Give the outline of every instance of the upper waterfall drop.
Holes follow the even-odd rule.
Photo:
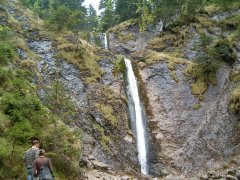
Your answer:
[[[104,33],[104,41],[105,49],[109,50],[108,49],[108,44],[107,33]]]
[[[147,159],[147,151],[146,134],[146,130],[144,124],[145,124],[144,121],[143,111],[141,106],[139,94],[138,90],[137,81],[134,74],[132,66],[131,61],[125,58],[125,63],[127,71],[128,87],[128,93],[132,102],[133,107],[134,106],[131,110],[135,112],[129,112],[131,113],[135,113],[131,116],[135,119],[134,125],[135,123],[135,127],[132,127],[135,129],[136,133],[137,141],[138,157],[141,167],[141,172],[146,175],[148,174]]]
[[[103,45],[106,50],[108,50],[108,44],[107,33],[101,33],[100,32],[99,37],[101,41],[102,46]]]

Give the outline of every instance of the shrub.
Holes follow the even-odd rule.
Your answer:
[[[25,120],[23,120],[23,121],[15,123],[15,125],[8,129],[7,134],[7,136],[12,138],[13,139],[17,140],[17,142],[23,143],[27,143],[31,137],[32,137],[36,134],[35,133],[32,127],[32,126],[29,121]]]
[[[10,61],[11,63],[15,55],[15,52],[14,48],[10,45],[6,43],[0,43],[0,65],[2,66],[7,65]]]
[[[12,74],[11,70],[10,70],[6,67],[0,67],[0,86],[4,84],[8,79],[12,77]]]
[[[232,93],[230,97],[229,107],[230,111],[236,114],[240,114],[240,86],[239,86],[235,88]]]
[[[116,61],[114,63],[114,71],[113,69],[114,74],[123,73],[124,74],[126,70],[125,64],[124,61],[124,57],[122,56],[118,56]]]

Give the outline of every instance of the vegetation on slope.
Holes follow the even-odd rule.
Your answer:
[[[24,166],[22,158],[25,151],[31,147],[31,139],[36,138],[40,139],[42,146],[48,153],[48,157],[52,158],[55,174],[58,177],[62,179],[73,179],[81,174],[81,169],[78,164],[79,157],[81,152],[81,135],[79,134],[80,130],[72,130],[63,123],[65,116],[59,114],[59,111],[55,111],[57,107],[61,112],[64,108],[61,106],[56,107],[56,103],[53,103],[53,99],[48,99],[48,104],[43,104],[39,99],[37,94],[36,87],[33,83],[33,69],[22,66],[23,62],[20,61],[17,55],[18,37],[12,26],[0,25],[0,32],[1,41],[0,46],[0,117],[0,141],[2,145],[0,149],[0,165],[2,169],[0,172],[0,179],[25,179],[26,170]],[[47,88],[56,93],[54,86]],[[64,97],[62,93],[60,97]]]

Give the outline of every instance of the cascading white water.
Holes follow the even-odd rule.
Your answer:
[[[109,50],[108,49],[108,46],[107,33],[103,33],[105,34],[104,37],[104,41],[105,49]]]
[[[135,114],[132,116],[135,117],[135,125],[134,129],[136,130],[137,141],[138,157],[141,167],[141,172],[146,175],[148,173],[147,164],[147,152],[146,135],[146,131],[144,125],[144,121],[140,99],[138,91],[137,81],[134,74],[132,66],[131,61],[127,59],[125,59],[125,63],[127,71],[128,85],[128,93],[132,101],[134,107],[133,110]]]
[[[104,48],[108,50],[108,46],[107,33],[101,33],[100,32],[99,37],[101,41],[101,43],[104,47]]]

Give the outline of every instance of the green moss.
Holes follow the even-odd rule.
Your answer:
[[[195,104],[192,106],[193,110],[197,110],[201,108],[201,106],[198,102],[197,104]]]
[[[174,81],[177,82],[179,81],[177,76],[176,71],[171,71],[170,74]]]
[[[143,50],[145,51],[140,51],[132,54],[132,58],[135,59],[141,60],[143,62],[148,65],[154,64],[162,61],[167,63],[168,69],[170,70],[170,74],[174,81],[178,82],[179,81],[176,73],[175,66],[178,64],[182,64],[182,65],[190,63],[185,59],[181,58],[181,52],[180,54],[177,50],[173,53],[163,52],[158,52],[150,50]]]
[[[174,65],[179,64],[187,64],[188,62],[188,61],[182,58],[180,58],[181,56],[177,51],[174,53],[162,52],[158,52],[150,50],[141,50],[143,51],[139,51],[132,54],[132,57],[133,59],[137,59],[144,62],[148,65],[154,64],[162,61],[166,61],[167,62],[170,69],[175,69],[174,66]]]
[[[191,85],[191,89],[193,94],[198,96],[200,99],[201,101],[203,97],[203,95],[207,89],[208,87],[206,82],[200,78],[198,79],[193,83]]]
[[[129,29],[131,27],[137,24],[138,22],[139,21],[135,19],[131,19],[129,20],[128,20],[119,24],[118,25],[114,27],[109,29],[107,32],[108,33],[116,33],[120,31],[125,31]]]
[[[235,14],[237,15],[234,15],[230,17],[223,20],[219,21],[219,25],[223,27],[229,27],[235,29],[237,29],[238,26],[240,21],[240,16],[239,14]]]
[[[229,107],[230,111],[236,114],[240,114],[240,85],[234,89],[231,94],[229,103]]]
[[[211,20],[208,16],[198,15],[195,17],[198,23],[202,25],[200,26],[206,27],[204,28],[209,28],[213,26],[214,22],[214,20]]]
[[[99,67],[98,62],[99,58],[94,54],[94,51],[95,49],[89,46],[89,48],[78,47],[80,48],[78,49],[76,49],[76,45],[69,43],[60,42],[60,44],[58,47],[59,52],[57,57],[59,58],[63,58],[69,62],[74,64],[81,70],[88,73],[86,73],[87,77],[84,79],[86,83],[89,83],[96,82],[100,79],[102,74],[103,74],[103,70]]]
[[[117,60],[114,62],[114,66],[113,73],[116,74],[122,73],[123,75],[126,71],[126,68],[124,60],[124,57],[122,55],[118,55],[120,56],[117,56]]]
[[[199,97],[200,100],[202,100],[203,96],[207,89],[209,84],[210,83],[214,85],[218,84],[217,83],[216,77],[217,67],[213,64],[204,65],[196,63],[189,63],[186,68],[184,72],[184,74],[194,79],[194,81],[191,85],[191,89],[193,94]]]
[[[113,109],[111,105],[102,104],[98,103],[95,103],[95,107],[99,110],[101,114],[108,123],[115,127],[117,127],[118,123],[117,119],[114,115],[114,113]]]
[[[105,134],[103,127],[99,126],[101,125],[96,124],[92,125],[94,126],[94,129],[96,129],[100,135],[100,141],[103,148],[103,149],[109,153],[111,152],[110,147],[109,149],[109,145],[111,141],[111,139],[107,136]]]
[[[230,80],[235,83],[238,82],[240,82],[240,71],[238,70],[232,70],[231,74],[230,75]]]
[[[134,40],[135,38],[133,34],[131,33],[127,34],[122,34],[119,36],[118,37],[121,42],[127,42],[131,40]]]

